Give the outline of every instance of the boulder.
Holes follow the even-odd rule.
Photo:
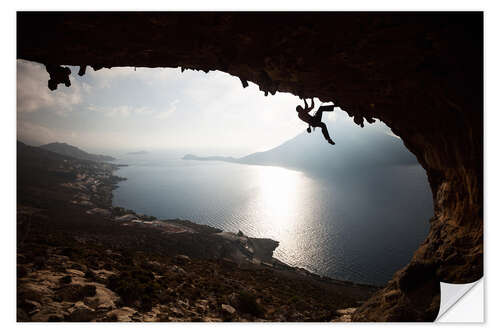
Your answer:
[[[119,217],[115,217],[115,221],[118,222],[128,222],[137,219],[137,216],[133,214],[127,214]]]
[[[72,277],[78,277],[83,278],[85,275],[85,273],[81,270],[73,268],[68,268],[67,267],[66,272],[70,273]],[[83,269],[86,269],[82,267],[80,267]],[[71,267],[75,267],[77,266],[73,266]]]
[[[70,321],[77,322],[86,322],[90,321],[96,317],[96,311],[86,305],[81,301],[74,303],[74,306],[68,309],[69,314],[66,318]]]
[[[236,311],[236,309],[230,305],[226,304],[222,304],[221,306],[222,310],[228,314],[233,315]]]
[[[112,291],[104,286],[99,284],[100,285],[96,285],[96,296],[86,297],[84,301],[91,307],[96,310],[104,310],[108,311],[116,309],[116,303],[120,298]]]
[[[182,275],[186,274],[186,271],[182,268],[176,265],[173,265],[170,269],[170,271],[175,273],[182,274]]]
[[[109,318],[116,318],[117,321],[122,322],[128,322],[132,321],[132,317],[137,311],[129,307],[123,307],[118,309],[117,309],[107,312],[106,315]]]
[[[184,255],[177,255],[176,257],[175,255],[174,261],[178,264],[183,265],[188,263],[192,261],[191,260],[188,256]]]
[[[177,317],[182,317],[184,316],[184,312],[179,309],[175,307],[172,307],[169,309],[172,314]]]
[[[336,311],[339,316],[339,317],[332,320],[332,322],[352,322],[352,316],[356,310],[358,308],[347,308],[345,309],[341,309]]]
[[[208,311],[209,310],[208,301],[206,300],[199,300],[195,303],[195,307],[198,312],[204,313]]]
[[[86,213],[92,215],[99,215],[107,217],[111,215],[111,213],[109,210],[100,208],[92,208],[94,209],[87,210]]]
[[[63,287],[56,292],[56,295],[63,301],[72,302],[76,302],[82,300],[86,297],[91,297],[96,295],[96,287],[93,285],[83,285],[85,286],[75,284],[71,284]]]
[[[73,304],[65,302],[51,302],[49,303],[43,304],[41,310],[35,314],[31,317],[31,321],[41,322],[64,321],[66,316],[69,314],[67,308]]]
[[[53,291],[47,286],[37,283],[29,282],[24,284],[18,288],[18,294],[20,298],[25,299],[36,301],[41,303],[44,297],[53,295]]]

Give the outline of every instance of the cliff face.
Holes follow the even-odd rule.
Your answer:
[[[431,221],[430,233],[407,266],[397,273],[387,286],[376,294],[354,314],[354,320],[433,320],[439,311],[439,281],[451,283],[467,283],[477,280],[483,273],[483,44],[483,18],[481,13],[263,13],[193,13],[52,14],[20,13],[18,19],[17,57],[46,64],[51,77],[49,87],[54,90],[59,82],[68,85],[67,71],[58,65],[82,65],[82,75],[86,64],[95,68],[122,66],[153,67],[178,67],[207,71],[220,70],[239,77],[245,87],[247,80],[256,83],[264,93],[289,92],[301,97],[319,97],[323,102],[334,101],[360,125],[375,118],[382,120],[397,134],[426,170],[434,199],[435,214]]]

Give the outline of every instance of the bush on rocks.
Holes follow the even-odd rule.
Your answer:
[[[237,295],[236,302],[236,307],[240,312],[247,313],[251,314],[257,317],[263,316],[264,311],[261,305],[256,302],[256,297],[254,294],[247,291],[242,291]]]
[[[88,285],[82,286],[74,284],[68,285],[63,287],[56,292],[56,296],[62,301],[76,302],[82,300],[86,297],[91,297],[96,295],[96,287],[92,285]]]
[[[153,300],[158,298],[161,293],[162,289],[161,285],[156,282],[152,273],[144,270],[135,269],[135,270],[123,272],[118,275],[111,275],[108,279],[107,284],[108,288],[114,291],[120,296],[123,303],[128,306],[135,306],[137,302],[140,302],[140,307],[146,310],[150,310],[153,304]]]

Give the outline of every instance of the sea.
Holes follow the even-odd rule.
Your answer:
[[[251,237],[270,238],[280,242],[273,256],[289,265],[304,268],[317,274],[337,279],[376,285],[384,285],[396,271],[404,267],[427,235],[433,210],[432,196],[425,172],[420,165],[402,165],[385,167],[377,172],[355,172],[337,177],[331,174],[324,177],[282,167],[249,165],[215,161],[182,160],[182,154],[163,152],[151,152],[146,154],[122,155],[117,162],[129,165],[120,169],[114,174],[126,178],[113,193],[113,205],[127,208],[162,219],[180,218],[234,232],[240,231]]]

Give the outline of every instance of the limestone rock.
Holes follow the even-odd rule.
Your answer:
[[[107,209],[99,208],[92,208],[94,209],[87,210],[86,213],[90,215],[100,215],[106,217],[107,217],[111,216],[111,212]]]
[[[172,307],[168,310],[177,317],[183,317],[184,315],[183,310],[182,312],[179,308],[175,307]]]
[[[190,262],[191,260],[188,256],[184,255],[178,255],[174,257],[176,264],[184,265]]]
[[[95,310],[94,310],[86,305],[81,301],[74,303],[74,306],[68,309],[69,314],[67,317],[69,321],[80,322],[85,322],[90,321],[95,318],[96,314]]]
[[[67,310],[73,304],[66,302],[49,302],[44,304],[43,303],[41,310],[32,316],[30,320],[37,322],[62,321],[64,321],[66,316],[69,314]]]
[[[184,275],[185,273],[186,275],[186,271],[182,268],[176,265],[174,265],[170,267],[170,271],[180,274]]]
[[[233,315],[236,311],[236,309],[230,305],[226,304],[222,304],[221,306],[222,310],[231,315]]]
[[[129,307],[124,307],[117,309],[107,312],[106,315],[109,319],[115,317],[117,321],[122,322],[127,322],[132,321],[132,317],[137,311]]]
[[[119,298],[115,293],[104,286],[100,284],[96,284],[96,296],[86,297],[84,302],[93,308],[93,309],[98,310],[104,310],[108,311],[116,309],[116,302],[118,302]]]
[[[128,222],[137,219],[137,216],[133,214],[128,214],[117,217],[115,219],[116,222]]]

